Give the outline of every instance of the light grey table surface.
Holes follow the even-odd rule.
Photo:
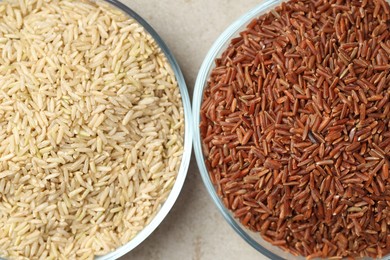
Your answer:
[[[249,260],[253,259],[260,260],[267,259],[245,242],[229,225],[213,203],[202,182],[194,156],[192,157],[186,181],[180,196],[169,214],[153,234],[134,250],[121,258],[121,260],[136,260],[140,259],[151,260],[217,260],[221,259],[228,260],[232,259]],[[158,33],[166,43],[176,58],[184,74],[191,99],[197,74],[203,59],[213,43],[224,30],[238,18],[261,2],[260,0],[129,0],[120,0],[142,16]]]

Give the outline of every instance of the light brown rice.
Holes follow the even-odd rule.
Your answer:
[[[69,0],[20,0],[0,2],[0,256],[15,259],[91,259],[96,255],[103,255],[128,242],[151,221],[170,191],[177,175],[183,150],[184,119],[180,93],[174,74],[166,58],[154,40],[138,23],[107,3]]]

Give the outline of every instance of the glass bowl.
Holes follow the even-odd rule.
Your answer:
[[[198,166],[202,179],[207,190],[213,201],[225,219],[230,225],[245,241],[262,254],[273,260],[285,259],[294,260],[302,260],[306,258],[299,256],[295,256],[264,240],[259,233],[251,231],[240,223],[233,215],[231,211],[227,209],[218,195],[212,182],[205,164],[203,153],[199,128],[200,120],[200,109],[203,97],[203,92],[212,70],[215,66],[214,60],[222,55],[228,46],[233,38],[239,36],[239,32],[243,31],[252,20],[268,12],[287,0],[260,0],[257,6],[242,16],[228,27],[219,37],[214,43],[205,58],[200,68],[196,81],[193,96],[193,100],[192,109],[194,117],[194,150]],[[390,259],[388,255],[382,259]]]
[[[184,77],[179,66],[172,53],[162,39],[152,27],[139,15],[127,6],[117,0],[104,0],[125,13],[136,21],[151,35],[165,55],[174,72],[180,90],[184,112],[185,131],[184,134],[184,148],[180,168],[173,187],[165,202],[162,204],[160,209],[150,223],[145,227],[130,241],[124,245],[118,248],[114,251],[105,255],[95,257],[95,259],[102,260],[116,259],[124,255],[132,250],[145,240],[160,224],[170,211],[179,195],[184,183],[189,165],[192,149],[192,138],[193,132],[191,120],[192,118],[190,100]]]
[[[102,0],[100,1],[105,2],[122,11],[141,25],[149,35],[150,34],[166,57],[175,75],[180,91],[184,112],[184,120],[185,124],[183,153],[177,177],[173,186],[166,200],[162,204],[159,210],[149,224],[142,229],[133,239],[124,245],[105,255],[94,257],[98,260],[111,260],[119,258],[132,250],[144,241],[161,223],[173,206],[179,195],[184,183],[189,165],[192,151],[193,129],[190,99],[184,77],[179,66],[172,53],[162,39],[152,27],[140,16],[126,5],[117,0]]]

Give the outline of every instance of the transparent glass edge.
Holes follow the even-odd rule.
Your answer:
[[[208,174],[204,161],[199,130],[200,116],[200,109],[204,88],[207,81],[208,73],[213,65],[215,59],[219,53],[223,45],[236,34],[240,28],[254,18],[256,14],[266,10],[271,6],[279,4],[283,2],[283,0],[270,0],[260,4],[242,16],[227,28],[217,39],[207,54],[201,66],[195,84],[192,108],[194,123],[194,150],[196,159],[202,180],[210,196],[225,219],[230,225],[245,241],[262,254],[272,259],[279,260],[285,259],[276,255],[267,249],[260,245],[252,238],[247,235],[245,230],[241,227],[239,225],[231,215],[228,209],[227,210],[218,196]]]
[[[117,0],[103,0],[120,9],[140,24],[151,35],[167,58],[174,72],[180,91],[184,113],[185,128],[183,153],[179,170],[175,183],[167,198],[156,215],[148,225],[142,230],[130,241],[114,251],[102,256],[96,256],[95,259],[100,260],[111,260],[116,259],[126,254],[135,248],[154,232],[168,214],[172,208],[180,194],[186,178],[190,162],[192,151],[193,129],[192,118],[191,105],[187,87],[183,74],[178,63],[169,49],[163,40],[150,24],[129,7]]]

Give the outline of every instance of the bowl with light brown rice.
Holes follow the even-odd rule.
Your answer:
[[[189,97],[183,76],[172,54],[157,33],[139,16],[117,0],[99,1],[51,0],[0,1],[0,257],[13,259],[115,259],[130,251],[148,237],[169,212],[182,188],[190,160],[192,141],[192,125],[187,123],[191,116]]]

